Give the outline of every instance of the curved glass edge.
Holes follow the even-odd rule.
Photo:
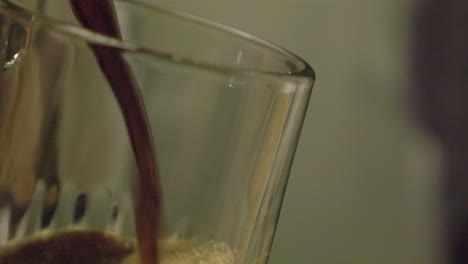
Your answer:
[[[169,9],[159,6],[150,4],[136,0],[116,0],[122,2],[127,2],[145,7],[180,18],[181,19],[192,22],[224,32],[246,40],[251,41],[259,45],[273,50],[293,58],[297,60],[305,66],[301,70],[293,72],[281,73],[287,75],[309,77],[315,81],[316,77],[315,71],[313,69],[304,59],[289,50],[269,41],[264,40],[251,34],[235,28],[198,16],[177,10]],[[257,72],[278,74],[278,72],[262,71]],[[247,69],[240,67],[234,67],[232,68]]]
[[[262,46],[284,54],[301,62],[304,66],[301,70],[292,72],[280,72],[259,70],[255,69],[238,66],[214,64],[205,62],[180,55],[140,46],[136,44],[96,33],[83,27],[64,22],[44,15],[29,8],[14,0],[0,0],[0,5],[4,5],[17,11],[20,15],[54,30],[72,37],[77,38],[92,44],[111,47],[124,52],[140,53],[154,56],[171,61],[178,64],[183,64],[221,72],[263,74],[283,77],[287,76],[305,78],[310,78],[314,84],[316,77],[315,70],[302,58],[286,49],[245,32],[210,20],[180,11],[167,9],[162,7],[134,0],[116,0],[129,3],[171,15],[175,17],[228,33],[255,43]]]

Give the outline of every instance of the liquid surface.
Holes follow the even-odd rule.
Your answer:
[[[111,235],[100,232],[77,230],[71,230],[63,232],[51,234],[44,233],[24,241],[13,243],[0,249],[0,264],[74,264],[139,264],[140,260],[137,252],[135,243],[132,241],[123,241]],[[233,253],[227,244],[219,242],[210,241],[204,242],[197,242],[193,240],[171,239],[168,239],[159,241],[159,248],[160,256],[159,263],[166,264],[233,264]]]

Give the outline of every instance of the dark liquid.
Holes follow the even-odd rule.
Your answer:
[[[119,240],[113,236],[107,235],[102,232],[88,231],[68,231],[45,236],[40,236],[14,245],[0,252],[0,264],[42,264],[46,263],[55,264],[119,264],[126,257],[133,253],[133,244]]]
[[[158,264],[157,242],[156,238],[158,231],[161,212],[161,196],[157,163],[153,147],[151,132],[143,102],[137,85],[130,69],[117,48],[95,45],[89,45],[94,53],[101,70],[107,79],[122,111],[130,138],[137,165],[138,173],[136,180],[135,214],[137,237],[140,256],[142,264]],[[121,36],[112,0],[69,0],[76,16],[82,25],[95,32],[116,38],[121,39]]]

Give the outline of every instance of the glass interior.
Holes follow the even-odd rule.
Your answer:
[[[266,263],[274,232],[288,175],[313,83],[313,74],[309,67],[296,57],[267,43],[230,29],[173,12],[121,0],[115,2],[124,40],[155,52],[130,48],[121,50],[143,94],[152,129],[162,177],[164,212],[162,232],[163,263],[194,263],[237,264]],[[128,138],[120,110],[88,44],[126,46],[119,42],[97,37],[80,28],[54,22],[2,2],[0,8],[3,70],[0,75],[3,88],[0,100],[1,169],[0,174],[0,246],[11,245],[45,233],[49,234],[73,228],[103,231],[132,242],[135,235],[132,181],[136,173]],[[76,24],[65,1],[46,1],[39,11],[52,18]],[[125,258],[130,263],[138,263],[135,252]]]

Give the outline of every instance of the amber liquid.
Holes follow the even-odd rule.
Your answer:
[[[157,238],[161,212],[161,194],[159,180],[158,168],[154,151],[151,132],[141,95],[135,80],[129,67],[123,58],[118,48],[90,44],[101,70],[107,79],[122,111],[130,138],[137,165],[138,175],[135,180],[135,215],[138,245],[139,252],[142,264],[158,264]],[[95,32],[116,38],[121,39],[121,35],[112,0],[69,0],[75,15],[82,25]]]
[[[130,240],[126,241],[107,233],[86,230],[74,229],[70,229],[62,232],[45,232],[37,234],[24,240],[11,243],[0,251],[0,264],[120,264],[140,264],[141,261],[137,253],[134,241]],[[226,243],[214,241],[199,241],[192,239],[167,238],[159,241],[159,248],[160,256],[159,263],[164,264],[191,264],[195,263],[212,264],[232,264],[234,261],[234,253]]]

